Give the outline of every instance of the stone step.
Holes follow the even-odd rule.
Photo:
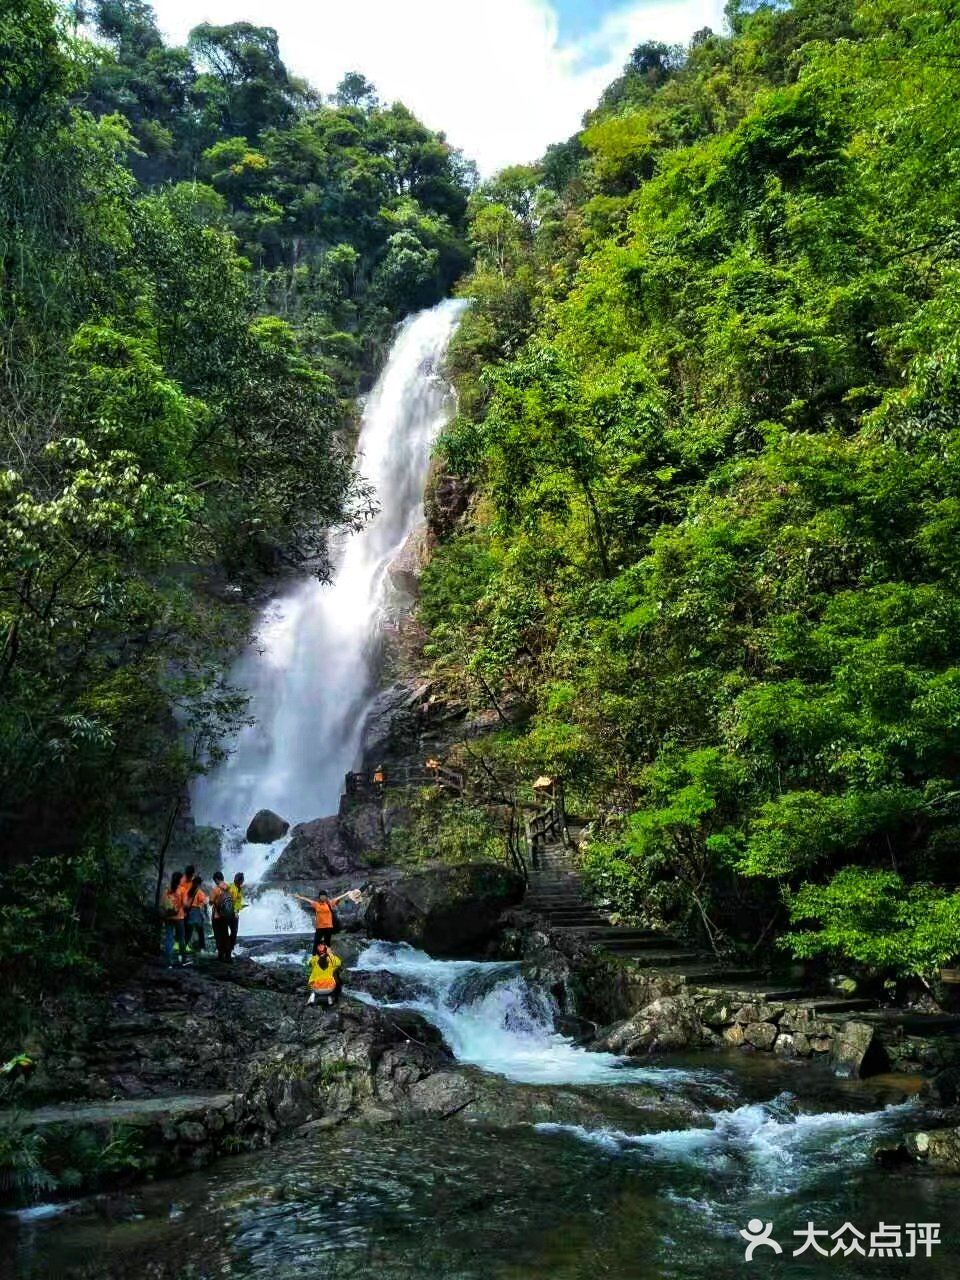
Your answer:
[[[700,985],[721,991],[740,991],[746,989],[739,985],[740,979],[746,984],[761,976],[760,971],[756,969],[728,967],[717,963],[708,967],[693,967],[684,974],[689,985]],[[759,993],[756,998],[761,998]]]
[[[192,1113],[220,1109],[234,1102],[237,1095],[230,1093],[198,1092],[140,1099],[124,1099],[86,1104],[69,1103],[52,1105],[21,1112],[18,1117],[27,1128],[34,1129],[66,1124],[78,1127],[89,1124],[120,1123],[139,1126],[148,1124],[156,1118],[178,1120]]]
[[[605,922],[591,918],[560,918],[546,914],[543,918],[552,930],[573,934],[582,934],[588,940],[592,942],[602,941],[602,939],[592,936],[599,930],[605,928]]]
[[[700,973],[687,975],[689,982],[707,987],[729,997],[742,998],[744,1003],[762,1001],[769,1003],[802,1000],[811,995],[807,987],[782,985],[754,980],[761,976],[760,971],[747,969],[739,970],[718,968]]]
[[[599,928],[595,926],[555,926],[569,931],[582,933],[586,941],[608,949],[612,943],[619,948],[626,945],[632,945],[646,949],[683,950],[683,945],[681,941],[671,936],[651,931],[623,929],[618,929],[612,926],[605,928]]]
[[[565,912],[569,913],[578,912],[582,914],[594,915],[605,919],[609,918],[591,904],[576,898],[568,898],[564,897],[551,899],[542,898],[538,896],[526,900],[528,905],[532,902],[540,905],[554,912]]]
[[[957,1033],[960,1029],[960,1015],[944,1013],[928,1013],[898,1008],[871,1011],[863,1015],[864,1020],[882,1028],[899,1027],[908,1033],[924,1036],[938,1033],[943,1034]]]
[[[591,905],[572,901],[562,900],[556,903],[546,905],[544,909],[555,915],[566,914],[575,914],[594,917],[605,922],[609,921],[609,916],[599,911]]]
[[[630,958],[640,967],[649,968],[674,968],[702,961],[702,957],[690,952],[662,952],[639,947],[634,944],[627,944],[623,946],[614,945],[605,947],[607,951]]]
[[[818,1014],[830,1014],[872,1010],[876,1009],[877,1004],[876,1000],[863,997],[843,997],[827,996],[825,997],[803,998],[802,1003]]]

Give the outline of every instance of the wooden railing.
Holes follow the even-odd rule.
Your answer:
[[[557,780],[549,793],[549,803],[540,808],[526,820],[526,841],[533,869],[539,869],[542,850],[549,844],[560,842],[568,846],[570,839],[567,824],[562,784]]]
[[[567,824],[562,783],[555,781],[549,791],[537,791],[522,800],[518,794],[502,796],[502,802],[511,808],[506,840],[510,861],[526,883],[529,879],[529,868],[539,869],[541,853],[548,844],[561,842],[568,846],[570,839]],[[439,764],[430,766],[408,763],[372,772],[351,772],[346,775],[346,793],[348,797],[363,800],[379,800],[386,790],[410,786],[439,786],[461,797],[465,795],[469,781],[464,774]]]
[[[465,789],[465,778],[463,774],[442,766],[433,768],[417,765],[403,764],[382,771],[382,778],[375,773],[351,772],[346,775],[346,793],[350,798],[375,799],[386,789],[410,786],[439,786],[462,795]]]

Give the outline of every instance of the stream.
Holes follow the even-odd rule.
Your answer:
[[[945,1276],[958,1242],[950,1181],[882,1172],[872,1161],[872,1146],[910,1127],[917,1113],[904,1079],[839,1082],[811,1067],[737,1055],[644,1065],[589,1052],[556,1031],[553,999],[508,963],[435,960],[404,945],[374,943],[365,948],[348,979],[347,992],[374,1002],[361,988],[371,975],[391,976],[391,1006],[414,1008],[440,1029],[459,1062],[502,1090],[503,1118],[430,1120],[394,1125],[350,1125],[283,1140],[267,1150],[226,1159],[210,1170],[120,1195],[97,1197],[61,1215],[21,1214],[5,1257],[17,1276],[272,1277],[277,1280],[317,1277],[431,1277],[435,1280],[596,1280],[596,1276],[719,1280],[744,1273],[744,1246],[738,1232],[754,1217],[772,1223],[784,1255],[760,1250],[752,1266],[777,1275],[902,1276],[905,1258],[793,1256],[794,1232],[808,1221],[832,1233],[849,1221],[868,1237],[879,1224],[942,1223],[942,1243],[914,1265]],[[583,1122],[524,1122],[512,1117],[514,1107],[563,1099],[563,1114],[582,1106]],[[655,1094],[688,1103],[689,1122],[675,1128],[672,1108]],[[299,957],[278,955],[268,960],[299,963]]]

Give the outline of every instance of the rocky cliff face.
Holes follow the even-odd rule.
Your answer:
[[[427,527],[432,535],[440,539],[450,535],[466,512],[470,504],[472,490],[469,480],[447,472],[439,459],[435,457],[429,472],[424,495],[424,505]]]
[[[389,564],[387,571],[393,585],[404,594],[414,599],[419,595],[422,572],[436,542],[425,521],[411,531],[400,550]]]
[[[434,955],[454,955],[463,953],[488,939],[505,909],[520,901],[524,892],[524,882],[518,873],[500,864],[479,862],[452,866],[433,865],[372,889],[365,917],[366,926],[372,937],[407,942]]]
[[[371,802],[352,802],[344,796],[338,814],[299,824],[294,828],[290,842],[271,866],[265,880],[266,884],[297,882],[319,884],[382,863],[386,834],[381,806]]]

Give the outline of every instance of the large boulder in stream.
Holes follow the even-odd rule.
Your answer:
[[[872,1024],[858,1020],[851,1020],[844,1023],[833,1046],[833,1060],[835,1075],[850,1078],[865,1077],[888,1069],[887,1055],[876,1034],[876,1029]]]
[[[631,1056],[683,1050],[698,1047],[707,1036],[693,1001],[689,997],[667,996],[655,1000],[630,1018],[607,1029],[591,1048]]]
[[[405,942],[434,954],[443,955],[462,954],[488,939],[497,927],[502,912],[522,899],[525,887],[520,875],[508,867],[492,862],[473,862],[459,865],[430,865],[396,880],[376,886],[371,893],[365,916],[366,927],[372,936],[390,941]]]
[[[255,814],[246,831],[246,841],[250,843],[267,844],[273,843],[286,835],[290,828],[290,824],[276,813],[268,809],[261,809]]]
[[[919,1159],[923,1160],[931,1167],[943,1173],[960,1174],[960,1128],[955,1127],[928,1133],[911,1134],[907,1141],[909,1150]]]

